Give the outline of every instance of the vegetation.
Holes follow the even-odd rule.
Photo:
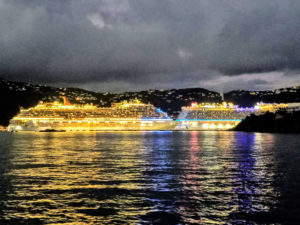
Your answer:
[[[235,131],[258,132],[263,132],[290,133],[299,133],[300,131],[300,111],[291,112],[281,111],[280,112],[272,113],[268,112],[262,115],[255,115],[253,114],[245,118],[238,126],[234,128]]]
[[[40,94],[31,89],[29,89],[22,91],[18,91],[11,89],[6,85],[2,83],[0,83],[0,105],[1,103],[0,112],[0,125],[4,126],[8,126],[9,122],[9,120],[19,112],[20,108],[20,107],[27,108],[34,106],[38,103],[41,98]]]

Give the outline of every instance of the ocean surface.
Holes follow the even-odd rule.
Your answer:
[[[26,225],[43,224],[72,224],[76,225],[111,224],[300,224],[300,135],[290,134],[270,134],[221,131],[161,132],[89,132],[43,133],[34,132],[22,133],[0,133],[0,224]]]

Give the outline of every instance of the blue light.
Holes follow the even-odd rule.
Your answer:
[[[156,108],[156,111],[159,113],[163,114],[167,117],[168,117],[167,114],[168,113],[166,113],[159,108]]]
[[[157,112],[161,113],[165,113],[159,108],[157,108]]]

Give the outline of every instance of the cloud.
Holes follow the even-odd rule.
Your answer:
[[[107,28],[111,28],[112,26],[106,23],[102,17],[101,14],[96,14],[94,13],[89,15],[88,14],[87,18],[92,24],[100,29],[107,27]]]
[[[232,90],[271,90],[284,87],[291,87],[300,84],[300,72],[298,75],[285,77],[287,75],[283,72],[268,72],[266,73],[261,73],[245,74],[233,76],[219,76],[214,78],[210,80],[203,81],[202,85],[203,85],[212,90],[220,92],[226,92]]]
[[[76,85],[98,89],[109,87],[111,90],[136,89],[161,87],[170,88],[199,86],[208,87],[220,86],[219,81],[233,79],[222,86],[227,89],[233,89],[244,83],[238,78],[244,74],[252,80],[246,87],[251,89],[266,87],[270,84],[277,85],[273,82],[259,83],[270,72],[280,72],[282,80],[298,79],[300,48],[300,26],[298,22],[300,18],[300,2],[295,0],[277,0],[269,1],[249,0],[243,1],[229,0],[225,1],[209,0],[198,1],[164,0],[92,0],[88,1],[78,0],[23,0],[0,0],[0,76],[11,79],[54,84]],[[256,74],[261,74],[261,77],[254,82]]]

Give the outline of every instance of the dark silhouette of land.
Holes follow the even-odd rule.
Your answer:
[[[274,113],[268,112],[262,115],[258,115],[250,114],[252,115],[246,117],[238,126],[234,128],[235,131],[258,132],[282,133],[300,133],[300,111],[290,112],[282,111],[281,111]]]

